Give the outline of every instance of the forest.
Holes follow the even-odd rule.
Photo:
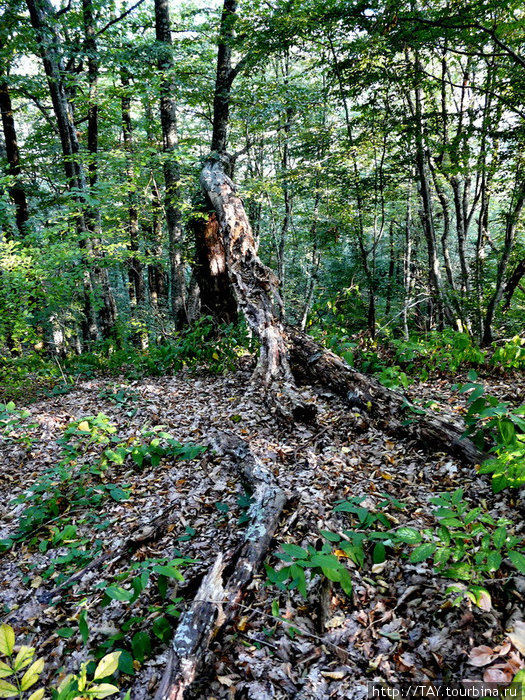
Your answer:
[[[0,573],[0,698],[80,700],[113,696],[129,700],[337,698],[444,696],[470,689],[470,697],[525,698],[525,7],[516,0],[0,0]]]

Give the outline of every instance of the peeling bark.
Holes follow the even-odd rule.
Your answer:
[[[241,199],[237,194],[235,186],[228,174],[229,158],[225,155],[218,157],[210,157],[205,163],[201,173],[201,185],[216,214],[225,250],[229,279],[235,293],[238,304],[244,314],[250,329],[259,337],[261,344],[260,355],[254,378],[261,381],[277,411],[286,418],[309,420],[315,415],[315,407],[304,403],[297,391],[289,363],[283,329],[274,312],[274,301],[281,303],[278,289],[279,281],[271,269],[262,263],[257,253],[257,245]]]
[[[223,582],[226,566],[222,553],[218,555],[213,565],[203,581],[190,608],[183,614],[173,638],[165,671],[155,696],[155,700],[183,700],[185,691],[194,680],[201,660],[212,639],[223,626],[233,619],[242,597],[244,588],[256,572],[265,554],[278,524],[279,518],[287,499],[286,495],[276,484],[271,473],[253,454],[246,443],[235,435],[221,433],[213,444],[218,453],[232,457],[239,469],[242,477],[253,490],[252,503],[248,511],[250,523],[244,534],[243,542],[237,559],[233,567],[233,573]]]

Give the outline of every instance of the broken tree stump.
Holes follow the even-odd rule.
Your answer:
[[[239,469],[242,479],[252,488],[252,502],[248,510],[249,522],[236,560],[228,564],[227,569],[233,571],[224,582],[226,567],[223,556],[219,554],[210,570],[203,580],[194,600],[189,609],[182,615],[171,643],[166,667],[155,696],[155,700],[183,700],[185,691],[195,679],[199,664],[212,639],[225,624],[233,619],[246,585],[250,581],[260,565],[278,524],[280,515],[288,497],[275,482],[272,474],[251,451],[245,441],[232,434],[220,433],[212,443],[218,453],[232,457]]]

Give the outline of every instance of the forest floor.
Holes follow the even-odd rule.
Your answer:
[[[121,688],[132,688],[131,699],[152,698],[163,670],[167,640],[172,633],[160,619],[176,624],[174,613],[192,600],[201,577],[219,553],[237,546],[248,501],[231,463],[208,450],[192,460],[163,459],[158,465],[111,464],[101,479],[130,494],[126,500],[118,490],[91,515],[81,501],[60,513],[61,520],[75,527],[65,533],[51,524],[33,532],[33,543],[17,543],[0,561],[3,619],[15,628],[18,643],[30,643],[46,661],[46,673],[75,670],[99,648],[130,648],[128,675],[121,676]],[[78,383],[73,391],[28,405],[31,414],[0,447],[2,470],[0,497],[5,514],[0,534],[5,539],[17,531],[21,514],[29,503],[12,503],[60,460],[60,440],[68,423],[104,412],[121,440],[130,444],[145,426],[161,426],[181,443],[207,444],[214,431],[228,430],[248,441],[254,453],[269,467],[289,497],[267,559],[275,567],[280,543],[320,546],[319,530],[338,532],[350,527],[352,514],[333,510],[338,501],[359,495],[367,498],[360,506],[374,512],[387,495],[394,498],[386,512],[392,526],[405,525],[421,530],[432,525],[430,497],[462,487],[472,507],[484,502],[495,519],[513,514],[519,536],[524,536],[523,513],[508,491],[494,496],[488,479],[440,452],[430,455],[411,443],[388,436],[329,392],[306,388],[319,411],[316,426],[282,426],[268,413],[259,388],[251,385],[248,367],[222,376],[186,374],[130,382],[98,379]],[[310,578],[306,600],[296,591],[281,591],[267,581],[265,570],[260,571],[247,590],[237,620],[213,641],[190,697],[197,698],[366,698],[368,680],[446,681],[451,678],[481,679],[488,669],[512,676],[525,662],[525,577],[505,572],[487,587],[493,600],[482,609],[466,601],[454,607],[445,591],[452,581],[437,577],[428,561],[415,563],[390,551],[385,562],[358,568],[348,561],[354,586],[351,598],[318,575]],[[168,578],[167,607],[155,585],[146,586],[135,601],[113,599],[103,608],[104,585],[128,588],[132,576],[154,560],[171,560],[180,556],[195,560],[182,568],[184,582]],[[132,533],[166,511],[170,517],[159,538],[120,557],[109,557],[49,604],[44,595],[61,579],[101,553],[117,553]],[[409,395],[435,401],[434,410],[463,414],[466,398],[453,389],[451,378],[411,385]],[[491,393],[519,401],[525,398],[525,380],[485,380]],[[88,466],[100,452],[100,445],[90,443],[78,461]],[[16,441],[30,423],[31,444]]]

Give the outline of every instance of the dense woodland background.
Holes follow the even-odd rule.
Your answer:
[[[405,681],[436,685],[468,679],[501,685],[525,682],[525,335],[525,9],[519,0],[218,0],[109,2],[105,0],[0,0],[0,502],[6,506],[0,525],[0,696],[27,700],[120,697],[124,700],[333,698],[365,700],[368,681],[392,685]]]
[[[486,345],[496,338],[509,338],[523,330],[525,254],[522,212],[525,199],[524,142],[524,20],[521,2],[477,2],[412,4],[380,2],[230,3],[224,45],[233,52],[228,149],[234,160],[234,174],[264,260],[281,278],[282,319],[302,327],[336,328],[339,333],[398,336],[450,327]],[[44,0],[12,1],[2,5],[0,94],[2,115],[0,338],[6,356],[36,351],[56,354],[163,343],[199,316],[199,250],[194,238],[207,212],[197,181],[202,161],[210,154],[221,6],[143,1],[130,6],[92,0],[60,6]],[[218,315],[208,301],[201,313]]]

